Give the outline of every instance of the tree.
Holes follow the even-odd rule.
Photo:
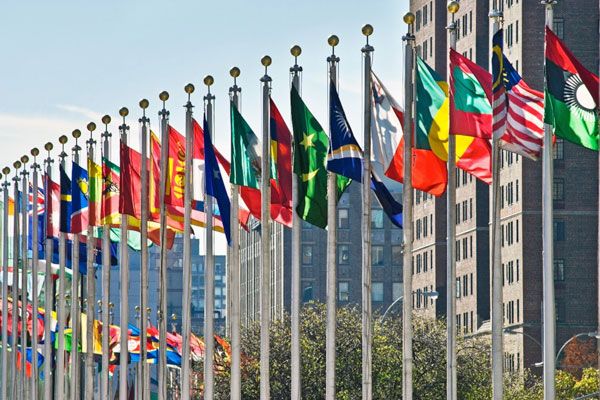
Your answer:
[[[582,379],[582,374],[585,368],[596,367],[598,362],[598,355],[596,351],[596,339],[583,340],[579,338],[575,338],[572,342],[567,345],[564,350],[565,357],[560,364],[564,370],[572,374],[578,380]]]

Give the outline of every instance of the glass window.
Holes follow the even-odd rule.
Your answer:
[[[375,302],[382,302],[384,297],[384,283],[382,282],[373,282],[372,285],[372,301]]]
[[[383,227],[383,210],[381,209],[372,209],[371,216],[371,228],[374,229],[382,229]]]
[[[556,141],[554,146],[553,147],[553,159],[556,160],[563,160],[564,158],[564,139],[557,137],[556,136]]]
[[[305,265],[314,263],[313,262],[313,246],[311,245],[303,245],[302,248],[302,264],[306,264]]]
[[[565,227],[564,220],[555,220],[554,223],[554,241],[564,241],[565,239]]]
[[[338,245],[338,264],[342,265],[343,264],[348,264],[349,262],[349,245],[345,244],[340,244],[342,245]]]
[[[383,266],[384,264],[384,246],[372,246],[371,251],[371,261],[373,266]]]
[[[560,178],[554,178],[553,185],[553,200],[556,201],[564,201],[564,179]]]
[[[302,294],[303,302],[308,302],[312,300],[313,300],[313,283],[310,281],[303,281],[302,284]]]
[[[392,248],[392,265],[402,265],[403,260],[402,247],[401,245],[393,245]]]
[[[338,300],[340,301],[344,301],[344,302],[349,300],[349,282],[339,282],[338,285]]]
[[[555,17],[553,23],[554,21],[554,25],[553,30],[559,39],[564,40],[564,18],[560,17]]]
[[[403,283],[401,282],[394,282],[392,285],[392,301],[394,301],[401,297],[403,294]]]
[[[347,209],[339,209],[338,212],[338,228],[344,229],[349,228],[349,216],[348,214],[349,210]]]
[[[313,225],[306,221],[302,220],[302,228],[305,229],[312,229],[313,227]]]
[[[554,280],[557,281],[564,281],[565,277],[565,263],[564,259],[555,259],[554,262]]]

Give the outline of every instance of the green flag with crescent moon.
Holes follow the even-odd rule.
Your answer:
[[[329,141],[322,127],[306,106],[296,89],[292,86],[291,93],[291,108],[294,139],[294,171],[297,175],[298,185],[298,205],[296,210],[300,218],[309,223],[324,229],[327,227],[327,176],[326,163]],[[338,199],[352,180],[337,174],[337,191],[336,195]]]

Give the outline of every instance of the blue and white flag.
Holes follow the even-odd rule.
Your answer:
[[[363,162],[363,153],[361,148],[356,140],[347,120],[338,95],[335,85],[331,81],[330,90],[330,146],[328,156],[327,169],[332,172],[362,182]],[[396,201],[383,182],[377,176],[371,167],[371,188],[382,208],[393,224],[402,228],[402,205]]]

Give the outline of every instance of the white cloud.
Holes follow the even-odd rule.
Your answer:
[[[72,113],[79,114],[93,120],[99,120],[102,118],[102,114],[96,112],[85,108],[73,105],[58,104],[56,107],[62,110],[64,110]]]

